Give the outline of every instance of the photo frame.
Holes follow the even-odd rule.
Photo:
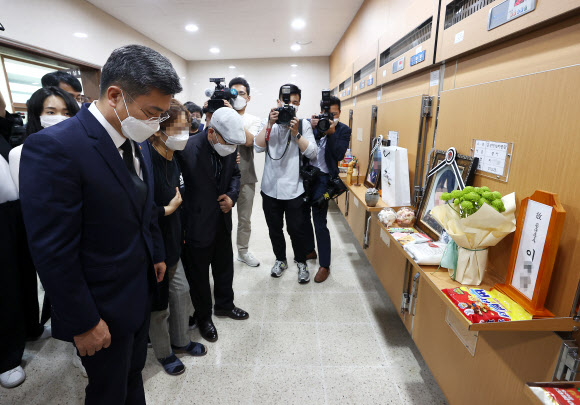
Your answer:
[[[456,179],[451,165],[445,165],[433,175],[427,179],[424,193],[420,203],[416,218],[416,227],[426,234],[434,240],[438,240],[441,236],[443,229],[430,214],[431,209],[435,206],[444,203],[438,199],[443,192],[450,192],[460,187]],[[471,186],[473,182],[478,163],[473,157],[464,155],[457,154],[455,158],[460,174],[465,186]],[[429,171],[445,160],[447,151],[437,150],[434,155],[430,166]]]
[[[372,157],[373,158],[369,157],[369,162],[365,176],[364,181],[364,185],[368,188],[380,188],[381,176],[381,160],[382,162],[381,147],[377,147]]]

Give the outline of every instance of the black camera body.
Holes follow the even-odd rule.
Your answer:
[[[324,194],[314,201],[312,202],[312,206],[321,207],[328,203],[329,200],[336,198],[348,190],[343,182],[338,176],[329,180],[328,184],[327,189]]]
[[[322,90],[322,100],[321,105],[322,113],[316,117],[319,119],[316,129],[320,132],[324,133],[329,130],[334,117],[330,112],[330,90]]]
[[[230,102],[236,98],[238,94],[235,89],[231,89],[221,84],[225,82],[225,78],[210,78],[209,81],[215,84],[215,89],[208,102],[208,108],[209,112],[214,112],[218,109],[224,107],[224,101]]]
[[[283,86],[281,90],[282,96],[282,101],[285,105],[283,107],[279,107],[275,109],[279,114],[277,119],[276,124],[284,126],[288,126],[292,120],[292,119],[296,117],[296,111],[294,107],[290,103],[290,96],[291,90],[290,86]]]
[[[300,168],[300,175],[303,181],[303,186],[305,191],[303,199],[307,203],[311,201],[313,191],[312,187],[316,179],[322,174],[321,170],[317,167],[310,165],[305,165]]]

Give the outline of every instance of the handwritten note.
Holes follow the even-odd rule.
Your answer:
[[[514,287],[531,300],[533,296],[547,235],[549,225],[553,209],[552,207],[529,199],[524,222],[520,242],[512,283]]]
[[[389,131],[388,134],[388,139],[390,142],[390,146],[398,146],[399,133],[396,131]]]
[[[357,128],[357,140],[360,142],[364,141],[363,140],[363,128]]]
[[[480,140],[476,140],[474,156],[479,158],[478,170],[479,170],[501,176],[504,175],[505,166],[508,152],[508,143],[503,143]]]

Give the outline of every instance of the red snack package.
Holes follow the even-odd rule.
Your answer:
[[[509,320],[501,316],[487,305],[478,299],[477,295],[471,293],[470,289],[463,287],[451,289],[444,289],[442,290],[449,298],[460,310],[467,319],[472,323],[500,322]]]
[[[576,389],[572,388],[560,388],[544,387],[544,389],[557,404],[565,405],[569,405],[580,404],[580,393]]]

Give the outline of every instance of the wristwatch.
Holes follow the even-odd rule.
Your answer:
[[[295,138],[297,139],[295,140],[299,140],[302,136],[302,134],[298,133]]]

